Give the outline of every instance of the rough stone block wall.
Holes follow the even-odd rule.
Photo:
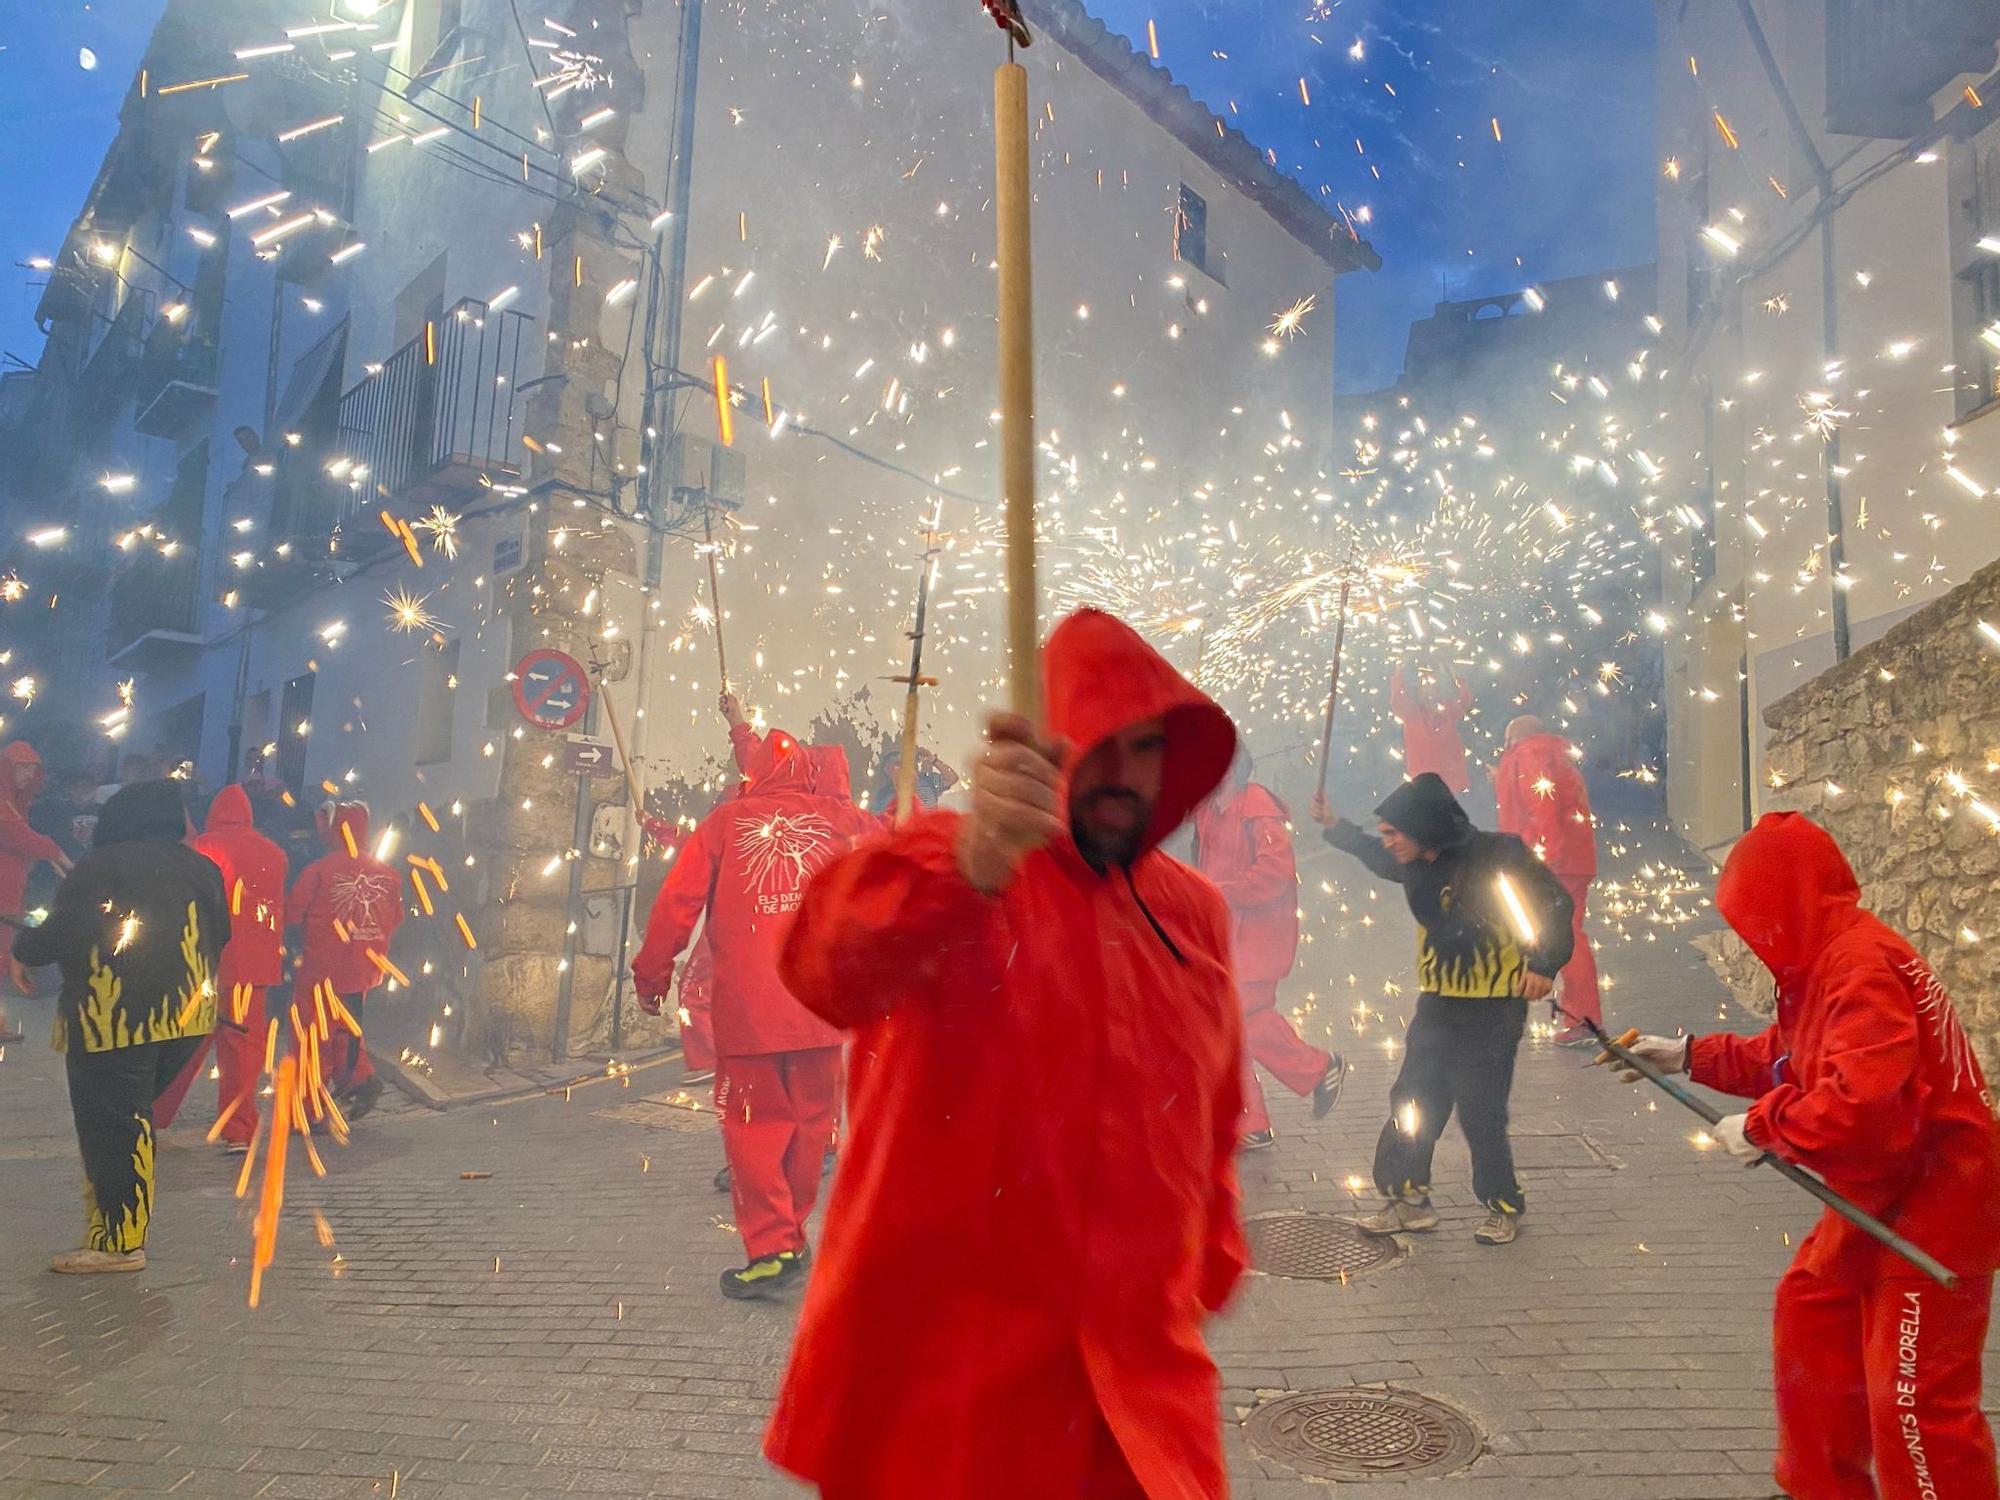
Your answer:
[[[1763,809],[1804,811],[1837,837],[1863,884],[1865,903],[1912,941],[1949,989],[1991,1075],[2000,1056],[2000,777],[2000,647],[1979,628],[1983,620],[2000,628],[2000,563],[1995,563],[1765,711],[1774,736],[1767,749]],[[1768,1014],[1768,979],[1759,993],[1736,986],[1745,1003]]]

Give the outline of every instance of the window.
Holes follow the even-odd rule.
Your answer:
[[[422,766],[448,762],[452,756],[457,676],[460,657],[460,642],[454,638],[441,651],[425,647],[420,663],[422,680],[417,699],[412,763]]]
[[[1207,205],[1205,199],[1186,184],[1181,183],[1174,213],[1173,249],[1176,260],[1192,265],[1206,273],[1212,274],[1209,264],[1207,237]]]
[[[287,681],[282,692],[279,723],[276,729],[278,775],[293,795],[302,799],[316,673],[309,672]]]

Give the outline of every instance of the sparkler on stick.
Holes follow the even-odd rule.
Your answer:
[[[941,516],[942,497],[938,497],[927,531],[917,598],[914,627],[910,634],[912,649],[909,675],[893,679],[907,684],[901,736],[901,753],[896,782],[896,821],[899,826],[907,822],[914,806],[920,699],[921,687],[936,685],[937,679],[921,676],[923,644],[925,636],[929,589],[935,568],[937,523]]]
[[[983,7],[1009,36],[1009,56],[995,73],[996,198],[1002,478],[1007,540],[1008,632],[1011,698],[1014,711],[1034,722],[1040,718],[1035,535],[1034,387],[1030,237],[1030,150],[1026,72],[1013,58],[1015,46],[1028,46],[1031,38],[1015,0],[983,0]]]
[[[1330,755],[1352,579],[1350,573],[1343,572],[1338,599],[1338,614],[1321,743],[1318,782],[1318,794],[1321,799],[1325,798],[1330,762]]]
[[[596,680],[599,700],[603,705],[617,755],[624,772],[634,817],[640,816],[645,810],[643,791],[632,762],[627,752],[617,709],[610,695],[603,690],[603,665],[593,650],[589,664],[592,677]]]
[[[714,627],[722,691],[727,692],[730,685],[723,631],[723,621],[719,598],[718,568],[712,527],[713,509],[711,505],[704,507],[704,548],[706,555]]]

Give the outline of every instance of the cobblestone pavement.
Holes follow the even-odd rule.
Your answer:
[[[249,1207],[233,1198],[234,1167],[201,1144],[199,1120],[169,1132],[148,1272],[133,1277],[63,1280],[43,1270],[49,1251],[73,1242],[81,1215],[60,1065],[36,1040],[7,1049],[0,1084],[0,1500],[116,1495],[403,1500],[537,1500],[560,1494],[760,1499],[801,1494],[759,1459],[758,1436],[791,1326],[789,1309],[722,1302],[714,1278],[739,1252],[711,1178],[721,1158],[712,1119],[651,1100],[671,1089],[675,1064],[548,1098],[440,1114],[406,1108],[363,1121],[322,1182],[294,1168],[283,1241],[259,1311],[246,1308]],[[1253,1276],[1210,1336],[1224,1375],[1228,1443],[1238,1494],[1268,1500],[1325,1495],[1326,1485],[1251,1452],[1236,1419],[1277,1393],[1379,1381],[1451,1401],[1478,1423],[1484,1450],[1457,1476],[1372,1486],[1486,1500],[1706,1500],[1771,1496],[1768,1316],[1772,1284],[1814,1206],[1768,1172],[1745,1172],[1691,1145],[1691,1116],[1580,1068],[1584,1059],[1538,1038],[1525,1047],[1514,1098],[1520,1155],[1532,1207],[1520,1241],[1504,1250],[1475,1246],[1466,1156],[1454,1132],[1436,1172],[1444,1224],[1395,1265],[1344,1284]],[[1381,986],[1409,965],[1408,920],[1386,903],[1365,944],[1309,946],[1299,978],[1344,998],[1326,1006],[1356,1065],[1343,1106],[1325,1123],[1273,1087],[1279,1145],[1245,1161],[1246,1212],[1352,1210],[1347,1180],[1365,1174],[1393,1062],[1384,1024],[1354,1039],[1346,1011],[1363,992],[1396,1015]],[[1614,1018],[1653,1029],[1715,1026],[1723,994],[1679,935],[1641,928],[1605,950]],[[48,1007],[16,1007],[37,1039]]]

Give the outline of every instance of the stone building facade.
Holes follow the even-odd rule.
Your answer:
[[[1797,810],[1820,822],[1838,839],[1862,882],[1864,903],[1909,937],[1951,991],[1990,1073],[2000,1061],[2000,691],[2000,644],[1985,627],[2000,627],[2000,562],[1903,620],[1841,664],[1767,707],[1768,767],[1762,811]],[[1770,979],[1732,936],[1713,943],[1719,969],[1743,1001],[1761,1014],[1771,1013]]]

